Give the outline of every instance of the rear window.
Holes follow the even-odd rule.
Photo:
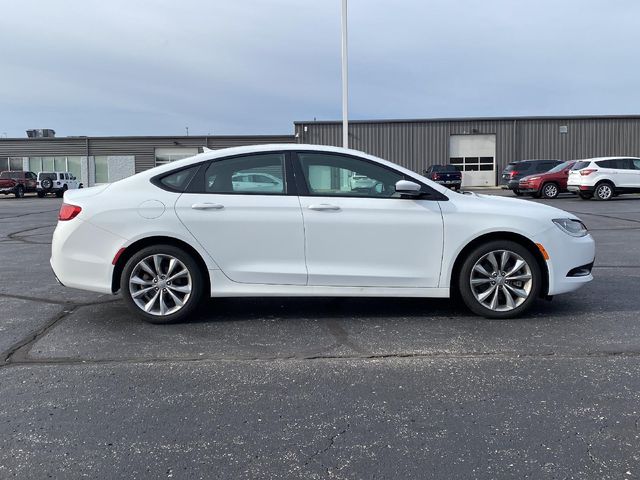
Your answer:
[[[504,170],[504,172],[509,172],[514,170],[516,165],[516,163],[509,163]]]
[[[56,173],[48,172],[42,172],[38,174],[38,178],[41,180],[48,178],[52,180],[57,180],[57,175]]]
[[[432,171],[435,172],[449,173],[453,173],[458,171],[456,167],[452,165],[434,165]]]
[[[1,173],[0,174],[0,178],[4,179],[13,178],[10,176],[10,172],[6,171]]]
[[[164,176],[158,182],[162,188],[170,191],[179,192],[184,192],[188,186],[191,180],[199,167],[199,165],[193,167],[177,171]]]
[[[589,166],[590,162],[588,161],[577,161],[573,166],[571,169],[572,170],[580,170]]]

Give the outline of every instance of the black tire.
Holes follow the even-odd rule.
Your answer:
[[[467,255],[461,268],[457,282],[458,290],[464,302],[472,312],[485,318],[504,319],[517,317],[523,314],[533,305],[540,294],[542,282],[542,275],[540,267],[535,257],[527,248],[520,244],[509,240],[496,240],[488,242],[477,247]],[[507,251],[519,256],[525,262],[529,269],[531,277],[530,281],[528,295],[521,304],[509,310],[503,311],[493,310],[483,305],[474,295],[471,285],[472,271],[477,262],[488,253],[496,251]],[[506,299],[505,294],[499,291],[498,298]],[[520,290],[525,290],[517,285],[512,283],[514,287]],[[488,285],[489,288],[494,288]]]
[[[45,192],[41,191],[39,191],[38,190],[37,195],[40,198],[44,198],[45,196]]]
[[[64,192],[67,190],[66,185],[63,189],[56,192],[56,197],[58,198],[62,198],[64,196]]]
[[[597,184],[594,190],[594,199],[601,201],[607,201],[611,199],[615,194],[615,187],[612,183],[607,181],[604,181]]]
[[[549,199],[553,199],[557,198],[560,192],[560,188],[558,184],[554,182],[549,182],[542,185],[541,194],[543,198]]]
[[[580,198],[584,200],[588,200],[592,198],[594,194],[590,193],[579,192],[578,194]]]
[[[522,196],[523,194],[523,193],[516,189],[514,189],[513,192],[516,196]]]
[[[120,288],[127,307],[135,314],[147,322],[155,324],[167,324],[181,322],[187,320],[199,306],[203,295],[205,282],[202,271],[194,258],[183,250],[174,246],[161,244],[147,247],[135,253],[126,263],[120,279]],[[191,278],[191,292],[187,300],[179,310],[171,314],[165,315],[155,315],[146,312],[135,303],[130,290],[129,279],[136,266],[144,259],[154,255],[165,255],[173,257],[183,263]]]
[[[18,185],[15,190],[15,194],[14,192],[16,198],[23,198],[25,193],[24,191],[24,187],[22,185]]]
[[[535,192],[531,194],[532,197],[536,199],[542,198],[541,197],[541,193],[539,192]]]

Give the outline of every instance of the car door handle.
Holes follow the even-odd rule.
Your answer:
[[[315,205],[310,205],[309,204],[308,209],[312,210],[321,211],[328,210],[335,211],[340,210],[340,207],[336,205],[326,204],[313,204]]]
[[[196,203],[191,206],[192,209],[201,210],[217,209],[216,210],[222,209],[225,207],[221,204],[211,203]]]

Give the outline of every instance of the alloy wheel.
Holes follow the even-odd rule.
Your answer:
[[[193,289],[191,273],[182,261],[168,254],[154,254],[143,259],[135,265],[129,277],[129,289],[132,300],[142,310],[150,315],[165,316],[175,313],[182,309],[190,298]]]
[[[544,186],[544,196],[548,198],[553,198],[557,197],[558,193],[558,189],[556,185],[552,183],[550,183]]]
[[[613,194],[613,191],[610,185],[606,184],[602,184],[597,187],[596,191],[596,195],[598,199],[603,200],[607,200],[611,198]]]
[[[494,250],[482,256],[473,266],[469,279],[471,290],[476,300],[484,307],[493,311],[505,312],[515,309],[526,301],[531,292],[533,282],[531,269],[527,262],[519,255],[509,250]]]

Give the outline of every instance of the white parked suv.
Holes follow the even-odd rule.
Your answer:
[[[62,197],[65,191],[73,189],[82,188],[83,186],[71,172],[40,172],[37,176],[37,183],[36,190],[38,197],[43,198],[46,194],[55,193],[58,198]]]
[[[573,166],[569,174],[567,186],[568,191],[576,193],[583,199],[589,199],[593,197],[598,200],[609,200],[614,196],[625,193],[640,193],[640,158],[630,157],[603,157],[577,161]]]

